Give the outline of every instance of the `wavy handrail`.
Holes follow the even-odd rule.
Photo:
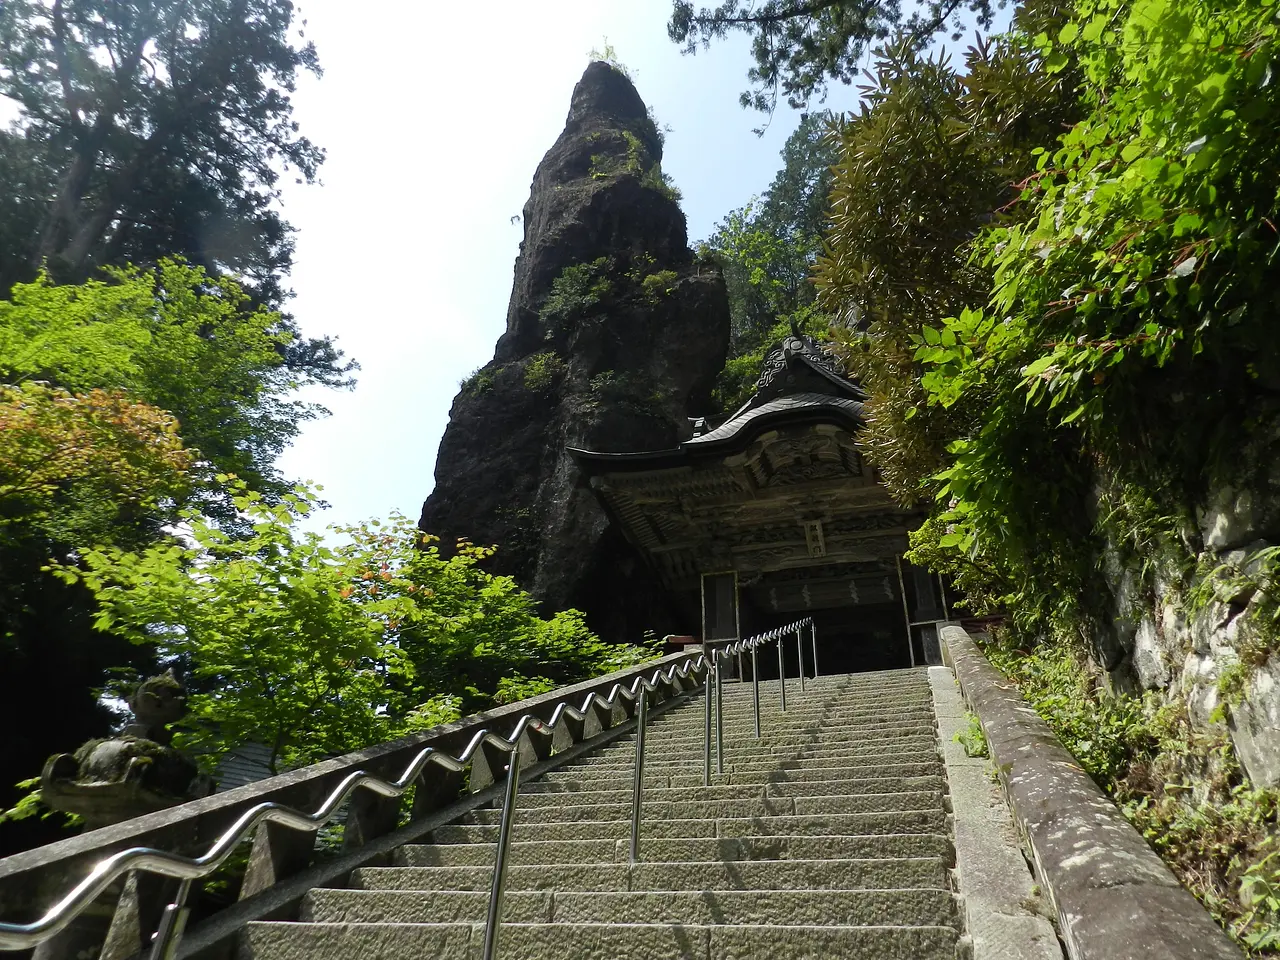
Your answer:
[[[624,697],[634,704],[642,688],[646,693],[656,691],[659,684],[673,684],[678,675],[682,680],[707,665],[706,655],[699,654],[665,670],[659,668],[650,680],[639,674],[628,689],[624,682],[615,683],[605,698],[592,690],[577,710],[565,701],[557,705],[549,722],[530,714],[522,714],[508,739],[486,729],[479,730],[457,758],[428,746],[415,755],[400,778],[391,782],[360,769],[348,774],[312,815],[270,800],[251,807],[223,832],[203,856],[191,858],[150,847],[132,847],[100,860],[85,878],[39,919],[27,924],[0,923],[0,951],[32,948],[59,933],[118,878],[131,870],[143,870],[188,882],[211,875],[260,822],[275,822],[296,830],[315,832],[332,819],[357,788],[365,787],[386,798],[400,797],[431,762],[454,772],[463,772],[485,742],[508,753],[517,749],[521,736],[529,729],[552,734],[566,715],[576,722],[584,721],[594,702],[609,710]]]
[[[725,646],[718,651],[720,655],[728,656],[746,652],[789,635],[806,626],[813,627],[813,621],[812,617],[805,617],[786,625],[770,630],[754,636]]]

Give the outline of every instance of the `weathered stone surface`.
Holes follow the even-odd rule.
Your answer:
[[[565,130],[538,167],[524,212],[525,236],[517,263],[506,327],[491,360],[457,394],[437,458],[435,488],[424,505],[420,528],[440,537],[446,551],[460,538],[501,547],[490,568],[513,575],[551,608],[579,607],[595,630],[610,639],[638,640],[645,627],[661,632],[675,627],[663,592],[605,515],[565,448],[571,446],[607,451],[664,449],[688,436],[688,417],[708,412],[710,388],[725,358],[729,320],[724,281],[715,267],[696,262],[688,249],[684,216],[660,178],[661,141],[643,103],[628,79],[605,63],[592,63],[575,89]],[[570,277],[579,278],[572,296],[563,296]]]
[[[1205,507],[1198,516],[1201,535],[1205,549],[1216,551],[1228,550],[1240,546],[1256,538],[1258,526],[1263,520],[1261,507],[1252,491],[1248,489],[1238,490],[1231,486],[1224,485],[1213,491]]]
[[[1014,686],[989,664],[965,632],[957,627],[943,627],[941,631],[967,702],[981,720],[1011,810],[1030,851],[1038,878],[1057,910],[1061,937],[1072,960],[1198,958],[1240,959],[1241,952],[1181,884],[1021,697]]]
[[[1263,667],[1254,671],[1250,678],[1245,699],[1231,708],[1229,729],[1240,760],[1251,780],[1258,786],[1269,787],[1280,785],[1280,660],[1273,655]]]
[[[1138,625],[1134,637],[1133,661],[1141,685],[1146,689],[1167,687],[1170,680],[1170,672],[1165,653],[1158,636],[1155,622],[1149,618],[1144,618]]]
[[[968,726],[968,716],[957,684],[949,667],[929,667],[929,677],[937,709],[940,745],[945,759],[953,813],[958,887],[963,896],[966,932],[972,944],[972,960],[1061,960],[1062,952],[1047,914],[1048,910],[1022,856],[1017,831],[998,788],[991,780],[989,758],[970,757],[954,736]]]

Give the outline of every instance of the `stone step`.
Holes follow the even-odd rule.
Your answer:
[[[538,960],[564,956],[570,943],[572,960],[737,960],[767,956],[775,960],[841,957],[847,960],[884,960],[891,957],[910,957],[916,960],[954,960],[959,933],[952,927],[623,924],[554,923],[546,924],[504,923],[501,938],[503,960]],[[481,924],[371,924],[254,922],[242,934],[241,960],[347,960],[362,956],[374,960],[474,960],[479,957],[485,933]]]
[[[782,737],[788,739],[807,737],[838,741],[851,738],[872,739],[889,734],[901,735],[900,731],[912,731],[919,735],[919,731],[936,732],[936,723],[932,718],[911,717],[891,722],[877,723],[855,720],[824,724],[821,720],[803,724],[761,724],[761,737]],[[704,724],[685,727],[648,728],[648,739],[658,741],[699,739],[703,737]],[[725,722],[725,733],[755,740],[754,725],[749,719],[745,721]],[[628,732],[625,743],[634,737]]]
[[[950,844],[937,834],[786,836],[723,838],[706,837],[668,838],[650,836],[641,830],[641,860],[672,862],[767,860],[814,860],[832,857],[843,859],[887,859],[899,857],[935,857],[950,860]],[[629,858],[629,842],[629,838],[516,841],[509,846],[510,863],[541,865],[626,862]],[[406,845],[396,852],[394,866],[422,867],[449,866],[492,866],[497,850],[494,842],[459,842]]]
[[[948,816],[942,809],[931,810],[854,814],[822,814],[767,817],[763,816],[706,820],[682,819],[644,821],[641,832],[644,838],[738,838],[742,837],[911,834],[949,834]],[[513,828],[513,840],[621,839],[630,837],[630,824],[628,820],[567,820],[538,822],[518,821]],[[487,842],[497,840],[497,824],[455,823],[438,828],[431,833],[435,843]]]
[[[772,696],[766,697],[765,691],[761,691],[760,708],[762,719],[789,720],[822,717],[853,717],[874,718],[878,716],[910,712],[928,713],[932,706],[931,693],[926,689],[923,694],[876,697],[843,698],[838,701],[816,701],[807,697],[788,701],[787,711],[781,710],[775,691]],[[678,713],[667,713],[654,721],[665,725],[699,722],[705,708],[700,692],[690,700],[686,709]],[[754,701],[748,689],[744,695],[735,695],[727,691],[720,700],[726,707],[749,715],[754,713]]]
[[[863,772],[877,770],[885,761],[904,762],[928,762],[937,760],[938,753],[935,745],[917,745],[910,749],[850,753],[843,750],[829,751],[813,750],[795,751],[783,754],[725,754],[723,765],[726,772],[774,771],[793,768],[794,763],[809,764]],[[646,783],[650,772],[657,777],[695,773],[701,775],[705,761],[700,748],[694,757],[669,757],[646,752],[645,762]],[[634,773],[634,756],[614,754],[608,763],[577,764],[564,768],[590,775],[613,773],[624,775]],[[712,773],[717,770],[717,757],[712,753]]]
[[[941,761],[936,755],[928,760],[901,762],[869,763],[860,768],[822,765],[807,766],[790,762],[785,766],[765,766],[754,769],[735,769],[733,764],[727,765],[727,774],[719,775],[712,771],[712,783],[744,784],[749,783],[826,781],[850,778],[860,772],[881,773],[885,776],[940,776],[943,769]],[[633,779],[633,765],[614,767],[565,767],[547,774],[529,784],[547,782],[600,783],[631,783]],[[702,783],[701,763],[693,772],[668,773],[645,764],[645,786],[660,786],[664,778],[670,786],[696,786]]]
[[[762,735],[758,740],[751,725],[735,730],[726,725],[724,735],[726,743],[744,749],[754,749],[764,746],[788,746],[802,744],[840,745],[845,744],[875,744],[912,738],[937,740],[936,726],[930,722],[874,728],[863,725],[825,729],[780,728],[771,730],[762,728]],[[646,744],[703,744],[705,735],[702,727],[691,731],[674,731],[660,735],[658,731],[648,730]],[[606,747],[603,753],[634,747],[635,737],[629,734]],[[716,734],[713,726],[713,741]]]
[[[798,757],[834,756],[861,757],[881,757],[887,754],[912,753],[936,753],[938,748],[937,737],[916,735],[852,741],[826,741],[804,738],[785,743],[777,738],[760,742],[743,742],[726,734],[724,740],[726,761],[745,762],[761,762]],[[646,741],[645,762],[701,761],[704,753],[704,739],[694,741]],[[634,763],[634,742],[599,751],[595,756],[601,761],[595,765]]]
[[[740,817],[860,813],[940,809],[945,805],[943,795],[937,791],[919,791],[906,793],[780,797],[760,796],[743,799],[722,799],[685,801],[651,800],[643,803],[643,816],[646,821],[677,819],[714,819]],[[567,820],[630,819],[631,803],[594,803],[589,800],[575,801],[570,794],[563,802],[544,806],[517,806],[517,821],[538,822]],[[460,823],[492,824],[500,821],[501,809],[477,809],[458,818]]]
[[[881,925],[958,927],[960,922],[956,898],[948,891],[929,889],[899,890],[824,890],[611,892],[526,891],[504,896],[503,922],[565,922],[830,925],[853,926]],[[307,922],[336,923],[422,923],[485,922],[489,893],[476,891],[435,892],[350,890],[313,890],[302,904],[301,919]]]
[[[931,858],[707,861],[552,865],[512,865],[507,872],[508,891],[531,890],[624,891],[649,890],[798,889],[888,889],[915,888],[948,889],[947,867],[940,858]],[[488,891],[492,878],[492,865],[478,866],[393,867],[360,868],[352,873],[350,886],[355,889],[439,891],[455,890]]]
[[[876,709],[856,714],[838,714],[823,712],[800,716],[791,713],[776,715],[761,713],[761,727],[763,731],[798,730],[812,730],[822,725],[844,728],[862,725],[881,727],[905,724],[933,723],[935,718],[929,709],[913,709],[908,710]],[[650,722],[650,732],[679,732],[689,735],[704,728],[705,716],[696,703],[673,720],[667,715]],[[754,715],[750,705],[743,706],[725,703],[725,726],[754,731]]]
[[[666,800],[675,801],[740,798],[754,796],[806,796],[869,793],[896,793],[923,790],[943,791],[946,784],[941,777],[878,777],[873,770],[867,777],[802,782],[784,781],[771,781],[759,784],[719,784],[705,787],[700,784],[673,788],[652,784],[645,778],[643,796],[645,800]],[[631,783],[615,780],[608,789],[597,783],[559,780],[554,782],[536,781],[521,785],[519,805],[525,807],[559,804],[572,799],[576,802],[627,803],[632,799]]]

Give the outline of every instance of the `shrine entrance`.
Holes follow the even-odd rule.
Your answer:
[[[908,533],[924,518],[921,512],[901,509],[891,500],[856,448],[855,435],[862,425],[864,392],[840,370],[837,359],[811,339],[795,333],[767,354],[754,396],[714,429],[701,421],[691,424],[691,437],[672,450],[612,453],[570,449],[608,515],[661,578],[679,609],[687,614],[689,633],[712,643],[757,633],[808,616],[816,621],[821,672],[837,673],[876,670],[938,662],[936,623],[950,615],[944,586],[937,578],[904,562]],[[790,649],[787,674],[797,676],[796,651]],[[760,673],[777,677],[776,660]]]

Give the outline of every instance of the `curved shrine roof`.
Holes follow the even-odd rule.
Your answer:
[[[766,354],[753,396],[718,427],[666,450],[613,453],[567,448],[582,465],[638,470],[676,466],[692,457],[733,452],[744,448],[764,430],[778,426],[823,423],[836,424],[854,432],[862,423],[865,392],[858,384],[845,376],[838,358],[814,340],[793,330],[792,334]]]

